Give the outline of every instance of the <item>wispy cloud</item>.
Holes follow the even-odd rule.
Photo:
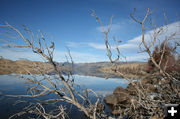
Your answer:
[[[13,60],[26,59],[36,61],[43,61],[43,58],[37,54],[34,53],[30,51],[16,51],[8,49],[0,49],[0,56],[4,56],[2,57]],[[76,62],[74,63],[85,62],[93,62],[104,61],[104,57],[101,57],[95,54],[86,53],[78,52],[71,51],[71,55],[73,59]],[[65,55],[68,56],[68,52],[66,51],[61,51],[55,50],[54,53],[54,61],[60,62],[64,62],[67,61],[67,60],[65,56]]]
[[[120,30],[122,26],[119,24],[112,24],[111,27],[111,31],[114,32]],[[100,26],[96,28],[98,31],[103,32],[102,27]],[[105,30],[107,31],[109,27],[109,25],[105,25],[107,26],[104,26]]]
[[[106,49],[105,44],[92,43],[87,43],[87,45],[91,47],[96,49],[105,50]]]
[[[174,33],[177,32],[179,32],[180,30],[180,21],[178,21],[163,27],[165,29],[163,33],[158,36],[159,41],[160,40],[164,40],[167,36],[169,36]],[[142,36],[140,36],[142,35],[138,36],[132,39],[127,41],[125,44],[119,45],[119,48],[123,49],[121,50],[131,49],[133,50],[138,49],[139,46],[142,40]],[[150,31],[145,34],[145,40],[148,42],[150,42],[152,39],[154,32],[153,30]],[[104,44],[89,43],[88,45],[94,48],[99,49],[105,49],[105,48]],[[157,32],[159,28],[157,28],[156,30]],[[112,48],[115,48],[115,46],[112,46]]]
[[[0,56],[4,56],[2,57],[13,60],[17,60],[22,58],[23,59],[34,60],[38,61],[42,61],[42,58],[38,55],[29,51],[23,50],[25,51],[21,50],[22,51],[15,50],[17,51],[10,49],[0,49]]]
[[[163,27],[164,31],[158,36],[158,39],[161,41],[165,39],[167,37],[174,33],[179,33],[180,29],[180,21],[176,22],[170,24]],[[140,36],[134,38],[128,41],[127,44],[140,44],[142,39],[142,38],[141,34]],[[152,39],[154,32],[153,30],[150,31],[145,34],[145,40],[148,42],[150,42]],[[158,28],[155,30],[157,31],[160,29]]]
[[[70,52],[72,57],[75,62],[75,63],[86,62],[93,62],[104,61],[104,57],[102,57],[96,54],[87,53],[77,52],[72,51]],[[57,61],[66,61],[66,59],[65,55],[68,56],[68,53],[65,51],[55,51],[54,54],[54,60]]]
[[[127,41],[126,43],[118,45],[121,52],[126,58],[127,61],[140,61],[147,60],[148,56],[147,55],[142,53],[138,53],[139,51],[139,46],[141,42],[141,35]],[[79,50],[77,51],[71,51],[71,54],[75,62],[93,62],[104,61],[108,61],[107,57],[96,53],[97,52],[88,52],[86,53]],[[42,60],[40,56],[29,51],[22,52],[12,51],[14,50],[4,49],[0,48],[0,56],[2,56],[9,59],[16,60],[20,59],[21,58],[25,58],[31,60]],[[67,46],[71,48],[71,47],[76,48],[90,48],[98,50],[105,52],[106,48],[104,43],[86,42],[78,42],[80,43],[74,42],[67,42]],[[175,22],[164,27],[167,28],[165,32],[158,37],[158,39],[162,39],[164,40],[166,36],[168,36],[173,33],[178,32],[180,31],[180,20],[179,22]],[[54,60],[57,61],[66,61],[65,55],[67,55],[67,51],[61,51],[55,50],[54,55]],[[153,31],[150,31],[146,33],[145,36],[146,41],[150,41],[151,40],[151,36],[153,33]],[[112,45],[111,47],[113,51],[114,50],[116,46],[114,45]]]
[[[116,33],[122,30],[123,30],[123,32],[129,29],[128,25],[129,26],[130,26],[135,23],[131,21],[133,20],[125,19],[124,19],[119,22],[115,23],[111,25],[111,31],[112,33]],[[101,26],[97,26],[99,27],[96,27],[97,31],[102,32],[103,31]],[[105,30],[108,30],[109,26],[110,25],[104,25]]]
[[[119,45],[119,49],[124,50],[125,50],[128,51],[126,50],[132,51],[138,48],[139,47],[135,44],[130,44],[126,43],[126,44]],[[86,44],[90,47],[100,50],[106,50],[106,48],[105,44],[91,43]],[[116,45],[112,45],[111,48],[113,50],[115,50],[117,46]]]
[[[125,43],[124,44],[120,44],[119,47],[120,50],[125,56],[128,55],[126,58],[127,61],[138,61],[147,60],[148,56],[148,55],[141,53],[137,53],[141,50],[139,48],[142,40],[142,36],[140,34],[139,36],[132,38],[134,39],[129,40]],[[180,21],[176,22],[175,22],[163,27],[165,29],[163,33],[158,36],[158,38],[160,41],[160,42],[166,38],[166,37],[171,35],[172,34],[176,32],[179,32],[180,30]],[[105,44],[103,43],[96,43],[90,42],[92,43],[78,43],[75,45],[79,44],[77,45],[83,45],[83,46],[85,45],[91,48],[93,48],[99,50],[106,50]],[[145,35],[145,39],[148,43],[149,42],[152,40],[152,35],[153,37],[154,31],[152,30],[150,31],[148,31]],[[114,45],[111,46],[112,50],[113,50],[117,47]],[[160,28],[155,29],[157,30]],[[117,25],[116,28],[118,28]],[[100,28],[99,29],[100,31]]]
[[[75,48],[82,47],[86,45],[86,43],[80,42],[66,42],[66,46],[68,47]]]
[[[128,61],[148,61],[148,55],[144,53],[138,53],[138,54],[130,56],[127,56],[126,59]],[[123,60],[125,60],[124,58]]]

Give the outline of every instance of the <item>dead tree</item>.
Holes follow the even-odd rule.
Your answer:
[[[40,69],[36,68],[36,69],[42,77],[33,76],[31,77],[22,76],[21,78],[31,84],[27,89],[30,93],[29,95],[7,95],[5,96],[18,97],[26,97],[30,98],[37,97],[51,93],[58,95],[59,98],[55,99],[50,99],[43,101],[47,103],[52,102],[59,102],[63,101],[74,105],[81,111],[89,118],[95,119],[102,118],[106,118],[110,117],[103,111],[99,111],[98,106],[101,103],[100,98],[93,90],[89,89],[84,89],[83,93],[77,91],[74,87],[74,79],[71,72],[68,73],[68,79],[63,76],[61,71],[53,59],[53,55],[55,47],[55,43],[53,42],[49,45],[48,45],[44,35],[40,30],[35,36],[26,26],[25,28],[26,32],[30,35],[30,38],[26,38],[24,34],[14,27],[6,22],[5,25],[0,25],[0,27],[4,27],[12,29],[19,36],[18,39],[23,41],[25,45],[18,45],[12,44],[3,40],[9,47],[22,48],[29,48],[35,53],[39,55],[43,58],[48,62],[49,62],[57,74],[56,77],[52,77],[46,74]],[[174,76],[165,71],[166,68],[162,68],[161,64],[164,57],[165,47],[163,44],[159,63],[155,61],[153,54],[151,50],[154,46],[157,41],[158,36],[163,30],[163,26],[158,29],[154,29],[154,35],[149,45],[145,38],[145,27],[144,25],[149,16],[152,14],[148,8],[146,14],[142,21],[135,18],[134,15],[135,11],[130,15],[134,20],[141,25],[142,31],[142,43],[144,47],[144,52],[148,53],[150,59],[157,69],[158,69],[159,75],[152,75],[157,78],[156,86],[158,89],[158,93],[155,95],[156,99],[150,97],[146,87],[143,83],[142,85],[142,80],[137,79],[136,83],[133,81],[124,74],[118,70],[116,62],[118,62],[121,56],[119,46],[118,48],[120,42],[117,42],[116,49],[117,53],[117,57],[113,60],[111,46],[108,38],[109,32],[111,28],[112,22],[112,18],[111,16],[110,24],[107,30],[105,30],[104,26],[100,19],[97,16],[93,10],[92,13],[95,18],[96,18],[101,25],[103,32],[105,36],[105,44],[107,51],[107,55],[109,59],[112,64],[111,71],[119,75],[129,82],[134,88],[136,95],[129,95],[130,105],[124,105],[125,107],[124,111],[121,104],[119,105],[120,113],[120,117],[127,115],[132,118],[142,118],[151,117],[159,113],[158,117],[163,117],[163,105],[166,103],[176,102],[179,103],[180,95],[179,87],[176,85],[180,82]],[[41,100],[36,103],[31,104],[27,107],[23,109],[25,110],[10,117],[10,118],[28,113],[32,113],[47,119],[52,118],[64,118],[67,116],[65,112],[65,108],[61,104],[58,107],[59,112],[55,113],[47,113]],[[164,40],[164,44],[166,44],[169,40],[173,40],[178,34],[177,33],[173,33]],[[92,103],[88,97],[88,93],[92,93],[97,99],[95,103]],[[72,64],[72,70],[73,68],[73,60],[68,49],[69,56]],[[49,85],[44,85],[44,81],[48,82]],[[156,77],[161,76],[160,79]],[[78,100],[79,97],[82,101]],[[161,82],[165,80],[165,83]],[[28,73],[31,74],[31,72]]]
[[[35,70],[40,73],[40,77],[38,77],[31,75],[31,77],[22,76],[21,78],[30,84],[30,85],[27,89],[30,93],[26,95],[6,95],[4,96],[17,97],[26,97],[30,98],[37,97],[51,93],[59,96],[59,98],[57,99],[50,99],[43,101],[37,101],[37,102],[32,104],[32,103],[21,112],[14,115],[9,118],[12,118],[16,116],[20,116],[26,113],[32,113],[45,118],[47,119],[56,118],[64,118],[68,115],[65,112],[65,108],[67,108],[60,105],[58,106],[59,112],[54,114],[55,113],[50,113],[48,114],[42,104],[42,102],[50,103],[51,102],[66,102],[71,104],[75,106],[81,111],[84,113],[87,118],[97,119],[100,118],[107,118],[107,116],[104,112],[103,110],[99,112],[98,105],[102,103],[101,102],[100,97],[93,90],[89,89],[85,89],[81,92],[77,91],[74,87],[74,78],[71,71],[68,73],[68,78],[65,78],[62,74],[61,70],[53,59],[53,55],[55,48],[55,44],[53,41],[49,46],[46,41],[45,37],[41,31],[38,31],[35,38],[34,33],[26,27],[24,26],[25,27],[25,31],[30,35],[30,38],[26,38],[26,36],[19,30],[6,22],[5,25],[0,25],[0,27],[5,27],[10,29],[15,32],[18,36],[18,40],[21,40],[24,44],[25,45],[20,45],[12,44],[3,40],[9,47],[18,48],[28,48],[32,50],[32,52],[37,54],[42,57],[45,61],[50,63],[57,75],[54,77],[44,73],[40,68],[36,67]],[[86,96],[90,93],[97,98],[96,99],[95,103],[92,103],[88,96]],[[70,52],[70,50],[68,50],[68,54],[72,65],[72,70],[73,68],[73,61]],[[44,84],[44,82],[48,82],[49,85]],[[30,75],[32,73],[27,70],[27,71]]]
[[[178,40],[179,40],[179,33],[176,32],[171,34],[172,35],[165,37],[167,38],[163,40],[163,43],[161,47],[161,53],[159,57],[160,58],[158,62],[156,62],[155,57],[152,50],[155,48],[156,44],[158,41],[158,36],[165,31],[166,20],[165,20],[165,24],[161,27],[157,29],[154,26],[151,20],[150,24],[152,25],[153,31],[154,31],[153,36],[150,42],[145,39],[145,23],[152,13],[148,7],[146,14],[142,20],[137,19],[134,17],[135,11],[131,14],[132,19],[136,22],[140,24],[142,29],[142,38],[141,43],[144,49],[141,48],[142,52],[144,52],[148,54],[151,62],[157,69],[158,73],[154,74],[150,74],[149,79],[150,77],[154,77],[158,80],[151,86],[155,86],[158,91],[157,90],[156,95],[150,96],[150,94],[146,85],[142,83],[143,79],[135,79],[138,81],[134,82],[123,73],[118,70],[116,62],[119,61],[120,54],[119,47],[118,49],[119,44],[117,44],[117,58],[114,60],[112,60],[111,55],[112,57],[111,46],[109,43],[108,35],[111,28],[112,22],[112,18],[111,16],[110,24],[107,31],[106,31],[102,22],[92,9],[92,14],[97,20],[100,24],[102,29],[105,36],[105,43],[107,51],[107,55],[111,63],[112,63],[111,72],[122,77],[128,81],[134,88],[135,95],[130,95],[129,97],[130,103],[129,105],[125,105],[119,104],[120,113],[120,117],[127,115],[131,118],[149,118],[155,115],[159,118],[165,117],[164,116],[163,111],[165,103],[180,103],[180,87],[179,85],[180,83],[177,78],[173,75],[167,72],[166,71],[167,65],[169,61],[167,59],[165,62],[163,67],[161,66],[162,64],[163,59],[164,60],[167,47],[167,43],[170,41],[177,44]],[[178,46],[179,45],[177,45],[173,47],[175,51]],[[166,15],[165,18],[166,19]]]

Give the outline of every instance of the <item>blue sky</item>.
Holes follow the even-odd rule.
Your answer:
[[[167,14],[169,30],[168,34],[177,30],[178,30],[177,25],[179,20],[178,16],[180,16],[180,0],[0,0],[0,23],[2,24],[6,21],[13,26],[23,30],[21,26],[23,23],[27,26],[35,33],[39,28],[44,33],[46,33],[49,41],[52,40],[55,42],[55,55],[54,59],[57,61],[65,61],[65,55],[67,52],[66,46],[71,50],[72,56],[75,62],[89,62],[108,61],[106,54],[106,50],[104,44],[104,34],[101,32],[100,25],[95,18],[91,16],[91,11],[89,10],[93,8],[106,27],[109,24],[110,16],[114,15],[111,33],[110,37],[111,36],[115,36],[117,40],[122,40],[122,44],[120,46],[120,50],[123,55],[126,56],[128,61],[146,61],[148,57],[143,53],[139,53],[138,47],[140,43],[140,38],[141,32],[140,25],[135,22],[131,19],[130,14],[136,7],[136,16],[142,17],[145,13],[147,8],[149,8],[154,11],[152,18],[153,21],[156,25],[158,27],[162,26],[164,21],[163,12]],[[15,51],[1,47],[0,50],[0,56],[2,56],[9,59],[16,60],[20,58],[26,58],[32,60],[39,60],[39,57],[28,50],[22,51]],[[4,38],[2,33],[0,35],[0,39]],[[1,32],[5,31],[2,27],[0,29]],[[148,28],[149,33],[152,33]],[[0,42],[2,47],[3,43]],[[21,41],[15,41],[17,43]]]

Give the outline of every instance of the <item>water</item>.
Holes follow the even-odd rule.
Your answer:
[[[14,94],[12,95],[19,94],[27,94],[27,90],[26,89],[28,84],[23,80],[21,79],[19,79],[19,75],[13,74],[9,75],[0,75],[0,118],[5,119],[12,115],[13,114],[18,112],[21,111],[24,106],[27,106],[27,103],[22,103],[15,105],[14,104],[16,101],[20,99],[20,98],[15,98],[2,96],[2,94]],[[113,91],[117,86],[122,86],[124,89],[128,84],[128,82],[122,79],[114,78],[110,78],[107,80],[106,80],[103,78],[87,76],[74,75],[75,79],[75,83],[77,87],[77,84],[82,89],[88,88],[94,90],[98,95],[105,96],[111,94]],[[66,105],[67,109],[66,111],[68,112],[69,118],[75,119],[80,118],[85,118],[85,116],[75,107],[69,104],[65,103],[62,104]],[[36,100],[37,99],[44,100],[42,99],[54,98],[58,98],[57,96],[53,95],[50,94],[50,95],[38,97],[39,98],[21,98],[22,101],[22,99],[28,102],[32,102]],[[106,111],[108,111],[107,107],[106,106]]]

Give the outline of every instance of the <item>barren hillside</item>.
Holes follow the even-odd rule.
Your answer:
[[[41,73],[38,71],[41,71],[45,73],[48,73],[53,71],[52,66],[50,64],[42,62],[37,61],[21,60],[14,61],[2,58],[0,60],[0,72],[1,76],[3,74],[9,74],[13,73],[22,74],[26,74],[30,73],[33,74],[37,74]]]

